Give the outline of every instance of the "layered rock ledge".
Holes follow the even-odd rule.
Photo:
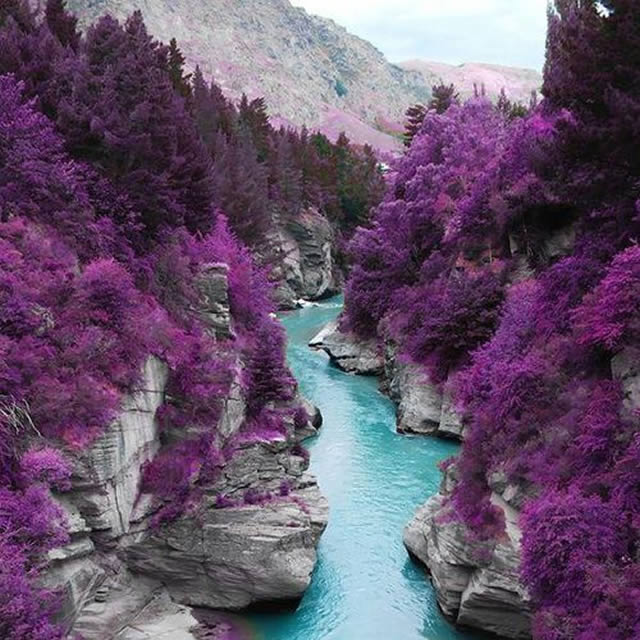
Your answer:
[[[139,386],[122,398],[120,415],[88,450],[64,452],[73,465],[72,490],[55,496],[65,515],[70,538],[68,544],[50,552],[44,584],[62,594],[58,620],[71,635],[86,640],[194,640],[200,625],[187,605],[237,610],[262,603],[297,602],[309,585],[316,560],[316,547],[328,520],[328,505],[308,467],[308,456],[298,443],[315,434],[323,421],[319,411],[299,396],[287,407],[283,434],[245,433],[246,408],[239,380],[232,384],[218,424],[213,426],[220,449],[230,445],[234,451],[208,485],[198,486],[198,501],[176,520],[159,526],[153,519],[162,505],[154,496],[140,492],[144,467],[169,444],[167,432],[162,432],[155,414],[164,402],[168,368],[153,356],[144,365]],[[228,303],[227,269],[218,264],[206,266],[201,276],[202,312],[215,340],[234,335]],[[302,405],[309,417],[305,425],[292,415]]]
[[[325,351],[336,366],[346,372],[358,375],[372,375],[381,377],[381,386],[397,406],[397,429],[399,433],[419,435],[429,435],[460,440],[464,438],[464,423],[455,410],[451,398],[450,385],[446,382],[442,387],[432,383],[426,374],[419,366],[398,357],[393,343],[388,341],[384,347],[380,346],[376,340],[363,340],[352,334],[340,331],[337,321],[331,321],[309,342],[309,346],[315,349]]]
[[[446,616],[457,625],[479,629],[510,639],[527,640],[531,637],[531,611],[528,596],[519,579],[520,555],[520,531],[517,524],[517,513],[495,495],[494,502],[505,510],[508,531],[502,539],[489,543],[474,542],[470,531],[462,524],[450,520],[444,503],[445,497],[439,494],[429,499],[420,509],[404,531],[404,543],[411,556],[428,570],[440,607]]]
[[[332,296],[339,291],[342,277],[334,259],[333,252],[336,239],[334,232],[328,220],[320,212],[310,209],[301,213],[297,218],[287,221],[278,221],[259,252],[265,263],[270,265],[271,276],[277,285],[275,293],[276,301],[281,309],[292,309],[297,307],[300,300],[319,300]]]
[[[397,429],[399,433],[436,436],[449,439],[462,440],[464,436],[464,423],[455,410],[451,398],[450,383],[440,386],[432,383],[426,373],[417,365],[399,358],[393,345],[388,343],[385,350],[385,360],[384,383],[389,396],[397,406]]]
[[[383,375],[385,367],[384,356],[375,341],[363,341],[350,334],[345,334],[339,330],[337,321],[333,321],[324,327],[309,343],[310,348],[325,351],[336,366],[346,372],[359,375]]]

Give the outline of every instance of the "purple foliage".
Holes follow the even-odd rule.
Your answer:
[[[456,464],[458,481],[449,505],[481,537],[495,537],[503,527],[501,514],[489,501],[497,479],[519,487],[526,504],[523,519],[523,580],[532,593],[535,611],[534,636],[541,640],[620,640],[640,635],[640,608],[637,604],[640,570],[636,552],[640,536],[638,407],[629,406],[633,399],[612,376],[611,357],[624,350],[632,353],[640,347],[638,313],[640,273],[638,195],[640,175],[638,118],[640,114],[640,40],[637,29],[640,5],[630,0],[557,0],[551,8],[543,103],[520,119],[503,105],[496,111],[478,101],[426,116],[406,156],[399,162],[371,228],[359,230],[351,244],[354,266],[347,288],[344,327],[367,337],[394,338],[401,352],[426,365],[435,381],[451,377],[467,427],[462,453]]]
[[[428,112],[420,131],[407,155],[398,161],[384,201],[376,211],[372,228],[358,230],[351,244],[353,266],[346,292],[346,311],[344,326],[364,336],[375,335],[378,323],[393,309],[408,319],[413,312],[411,305],[402,303],[400,294],[395,300],[391,294],[404,288],[430,286],[434,276],[453,266],[463,254],[487,251],[490,260],[491,241],[484,238],[481,242],[461,243],[456,233],[465,204],[477,180],[497,162],[496,157],[502,147],[505,129],[503,119],[487,101],[473,100],[462,106],[455,104],[442,114]]]
[[[640,344],[640,319],[637,314],[640,303],[640,247],[634,245],[619,254],[614,258],[603,279],[594,290],[585,297],[581,305],[575,312],[573,317],[581,343],[599,345],[613,351],[626,344]]]
[[[260,327],[250,341],[250,351],[245,372],[245,392],[248,404],[247,409],[250,417],[257,416],[267,407],[272,406],[279,401],[284,400],[288,401],[293,400],[295,393],[295,382],[283,360],[285,340],[284,329],[273,321]]]
[[[285,415],[281,412],[271,409],[263,408],[258,414],[248,420],[244,425],[240,433],[235,437],[235,445],[265,442],[281,441],[286,439],[287,434],[284,422]]]
[[[215,503],[215,508],[220,509],[233,508],[237,506],[237,502],[227,496],[223,495],[217,495]]]
[[[291,493],[292,487],[292,483],[288,480],[283,480],[280,485],[279,490],[279,496],[283,497],[287,497]]]
[[[46,563],[46,552],[67,542],[68,538],[61,510],[52,502],[48,482],[60,488],[68,487],[70,469],[57,451],[46,450],[30,451],[19,459],[20,471],[10,483],[4,478],[0,490],[0,630],[2,637],[12,640],[22,640],[27,637],[36,640],[58,640],[63,637],[62,629],[51,623],[50,618],[57,604],[55,595],[38,585],[37,576],[39,568]]]
[[[58,450],[51,448],[33,449],[26,452],[20,459],[20,481],[23,486],[30,486],[36,484],[45,484],[60,491],[70,490],[71,486],[70,480],[71,474],[71,467]]]
[[[310,424],[311,419],[307,411],[304,406],[300,406],[295,410],[294,417],[294,428],[297,430],[301,430],[306,428]]]
[[[428,283],[401,289],[394,298],[402,307],[411,310],[406,312],[401,311],[392,319],[391,328],[394,336],[411,359],[427,366],[434,381],[439,383],[447,379],[450,370],[459,368],[475,348],[488,340],[493,334],[498,320],[503,299],[503,282],[499,276],[490,271],[478,272],[463,271],[441,276]]]
[[[251,246],[263,245],[264,237],[272,227],[274,211],[284,220],[293,219],[309,208],[319,209],[325,212],[339,233],[349,237],[356,226],[367,219],[371,208],[378,203],[382,195],[383,181],[375,155],[369,147],[360,150],[351,146],[344,135],[333,145],[323,134],[281,128],[277,130],[270,125],[264,100],[260,98],[250,101],[244,95],[237,107],[226,99],[217,85],[208,85],[197,68],[193,81],[193,113],[200,135],[210,154],[213,164],[212,177],[216,203],[228,216],[231,226],[241,239]]]
[[[308,450],[302,445],[297,442],[291,449],[292,455],[298,456],[303,458],[306,464],[308,464],[310,460],[310,454]]]
[[[269,492],[265,492],[255,488],[250,488],[244,493],[243,500],[245,505],[258,506],[263,506],[273,501],[274,499],[273,495]]]
[[[154,524],[170,521],[196,505],[204,486],[214,483],[233,445],[223,446],[216,428],[231,385],[240,382],[251,412],[247,431],[282,438],[296,387],[285,364],[283,332],[274,319],[268,278],[233,233],[244,233],[241,206],[255,198],[260,234],[272,229],[274,210],[292,217],[308,206],[320,207],[345,231],[364,218],[382,183],[373,153],[331,144],[321,136],[271,129],[261,100],[230,106],[216,86],[191,85],[175,42],[169,49],[149,36],[138,12],[122,25],[107,16],[80,35],[62,0],[48,0],[44,15],[36,16],[24,0],[11,0],[0,5],[0,566],[0,636],[13,639],[55,640],[63,633],[48,621],[57,603],[37,582],[47,551],[66,541],[61,514],[50,498],[50,489],[68,489],[71,468],[56,452],[60,446],[74,451],[92,444],[118,416],[124,394],[135,391],[145,359],[155,354],[170,368],[165,403],[158,413],[168,443],[144,470],[143,487],[160,501]],[[196,282],[208,264],[226,265],[232,331],[228,340],[214,337],[202,314],[202,297]],[[228,205],[232,231],[218,207]],[[224,157],[224,144],[234,149]]]

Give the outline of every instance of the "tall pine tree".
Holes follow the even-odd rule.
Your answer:
[[[212,222],[212,191],[209,172],[210,162],[182,98],[175,93],[168,71],[167,49],[152,39],[145,27],[140,13],[136,11],[123,27],[110,17],[103,18],[87,33],[86,56],[78,59],[73,70],[73,90],[60,105],[58,123],[67,138],[69,148],[78,157],[90,161],[109,177],[125,192],[137,211],[147,239],[163,228],[185,225],[192,231],[208,229]]]
[[[81,36],[77,29],[78,20],[75,16],[66,11],[66,0],[48,0],[45,11],[46,22],[51,32],[56,36],[63,46],[69,46],[76,52],[80,43]]]

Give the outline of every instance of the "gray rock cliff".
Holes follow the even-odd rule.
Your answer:
[[[381,375],[384,370],[384,356],[375,341],[366,341],[360,340],[351,335],[341,332],[338,328],[338,321],[333,321],[326,326],[309,342],[309,346],[315,349],[325,351],[335,365],[346,372],[361,375]]]
[[[397,414],[397,429],[399,433],[418,435],[428,435],[461,440],[464,436],[464,424],[453,405],[450,383],[446,383],[441,387],[432,383],[425,372],[419,366],[398,357],[394,345],[389,341],[382,347],[374,340],[363,340],[351,334],[340,331],[337,322],[331,322],[320,331],[309,343],[312,348],[325,351],[335,365],[347,372],[359,375],[381,375],[381,385],[398,407]]]
[[[300,300],[319,300],[335,294],[340,290],[342,277],[333,257],[335,237],[329,222],[322,214],[315,210],[308,210],[300,213],[298,217],[285,223],[278,221],[273,230],[267,237],[263,247],[258,250],[258,255],[264,263],[270,265],[271,276],[276,284],[275,299],[280,308],[289,309],[295,308]]]
[[[528,596],[519,579],[520,551],[520,531],[517,524],[517,513],[506,505],[496,496],[494,500],[496,504],[503,507],[508,524],[507,533],[502,539],[488,543],[474,542],[470,531],[463,525],[450,519],[445,504],[445,497],[440,494],[431,498],[417,512],[404,531],[404,543],[411,556],[425,566],[430,575],[440,607],[446,616],[459,625],[485,630],[501,637],[525,640],[531,638],[530,619],[531,612]]]
[[[197,621],[182,604],[238,610],[259,602],[298,601],[308,586],[316,560],[316,548],[328,518],[328,506],[313,476],[307,473],[308,461],[296,447],[300,440],[316,433],[323,421],[317,409],[299,397],[293,404],[305,406],[310,418],[307,425],[295,425],[292,417],[287,424],[286,434],[276,440],[240,439],[233,456],[227,461],[215,483],[201,488],[202,498],[196,508],[167,525],[152,525],[152,517],[159,506],[153,497],[139,491],[144,465],[162,450],[163,437],[155,413],[162,404],[168,377],[167,366],[153,356],[144,365],[139,386],[122,398],[120,415],[88,450],[66,453],[73,464],[72,489],[55,497],[66,515],[70,543],[50,552],[44,582],[49,587],[60,591],[62,596],[58,619],[71,634],[78,634],[86,640],[166,638],[191,640]],[[210,265],[201,274],[201,311],[216,337],[234,335],[229,307],[225,265]],[[232,385],[217,428],[220,447],[237,438],[245,421],[245,403],[238,383]],[[221,494],[234,506],[217,509]],[[262,497],[256,501],[247,499],[249,493]]]

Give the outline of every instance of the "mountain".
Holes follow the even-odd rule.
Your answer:
[[[343,129],[355,143],[368,143],[382,151],[397,150],[405,111],[411,104],[428,101],[432,85],[441,79],[456,84],[465,96],[473,93],[473,83],[484,83],[490,97],[496,97],[503,86],[514,99],[527,101],[532,90],[541,86],[541,76],[535,71],[479,64],[450,65],[416,60],[393,65],[370,43],[352,34],[331,20],[310,14],[284,0],[69,0],[67,4],[85,26],[107,12],[122,20],[137,9],[141,10],[148,28],[155,37],[166,42],[175,36],[192,69],[199,64],[206,76],[212,76],[230,97],[237,98],[244,92],[250,97],[265,96],[274,125],[305,125],[322,131],[334,140]]]
[[[421,73],[391,65],[373,45],[351,34],[333,21],[311,15],[283,0],[69,0],[68,5],[85,25],[106,12],[121,19],[139,8],[142,12],[152,35],[166,42],[175,37],[192,67],[198,64],[206,75],[212,75],[230,97],[238,97],[244,92],[251,97],[265,96],[275,123],[306,125],[323,131],[334,138],[344,129],[355,143],[367,142],[380,149],[391,150],[397,146],[397,139],[389,134],[397,132],[405,110],[410,104],[428,99],[431,87]]]
[[[542,83],[542,75],[535,70],[497,65],[477,63],[467,63],[456,66],[443,63],[420,60],[410,60],[397,65],[406,71],[421,73],[427,85],[431,86],[441,80],[447,84],[453,83],[464,98],[473,95],[475,83],[478,87],[484,84],[488,97],[495,100],[504,88],[509,98],[517,102],[528,103],[532,91],[541,89]]]

